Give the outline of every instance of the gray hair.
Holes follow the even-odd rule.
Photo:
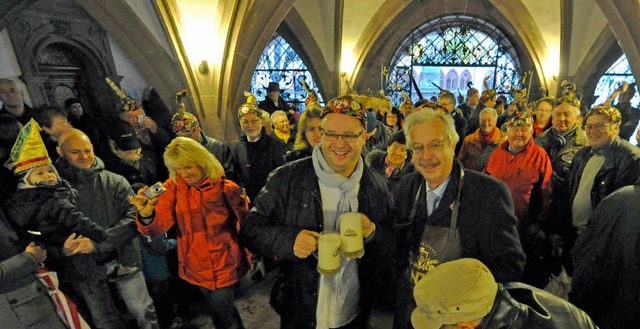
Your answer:
[[[21,90],[17,83],[14,81],[10,79],[6,78],[0,78],[0,84],[10,84],[14,85],[16,89]]]
[[[286,113],[284,111],[280,110],[277,110],[273,112],[270,117],[271,122],[274,123],[277,118],[281,116],[287,117]]]
[[[444,125],[447,137],[451,145],[456,145],[460,138],[455,129],[455,125],[452,116],[435,110],[423,110],[412,114],[407,117],[404,124],[404,131],[408,147],[412,147],[411,132],[415,124],[426,123],[432,120],[441,120]]]

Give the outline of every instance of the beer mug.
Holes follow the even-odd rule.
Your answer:
[[[324,231],[319,234],[318,243],[318,264],[317,269],[319,273],[326,275],[332,275],[337,273],[340,268],[341,237],[339,233],[334,231]]]
[[[339,224],[342,243],[342,251],[345,257],[350,259],[353,258],[361,258],[364,254],[364,246],[361,213],[349,212],[340,215],[338,220]]]

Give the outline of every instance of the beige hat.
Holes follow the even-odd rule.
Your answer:
[[[480,319],[487,315],[492,308],[498,289],[498,285],[487,267],[477,259],[464,258],[440,264],[428,272],[416,285],[414,289],[414,298],[418,307],[412,312],[411,320],[414,327],[418,329],[438,329],[444,324],[456,324],[463,321],[472,321]]]

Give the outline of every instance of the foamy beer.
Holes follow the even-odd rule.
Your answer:
[[[318,243],[318,264],[317,268],[319,273],[327,275],[335,274],[339,271],[340,265],[340,259],[341,255],[340,251],[341,247],[341,237],[339,233],[334,231],[324,231],[319,234]]]
[[[339,219],[340,232],[342,243],[342,251],[345,257],[350,258],[358,258],[364,256],[364,245],[362,229],[361,213],[351,212],[340,214]]]

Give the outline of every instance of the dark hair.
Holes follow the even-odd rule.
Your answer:
[[[40,125],[49,128],[51,127],[54,118],[61,116],[67,118],[67,113],[59,108],[55,106],[47,106],[34,111],[37,113],[35,119]]]
[[[66,98],[64,105],[65,109],[67,109],[72,105],[76,103],[80,103],[80,101],[74,98],[68,98],[67,100]]]
[[[402,122],[404,118],[404,116],[400,110],[396,107],[392,107],[391,110],[386,113],[385,116],[384,124],[386,125],[386,116],[390,114],[395,114],[398,119],[396,126],[401,129],[402,127]]]
[[[499,98],[496,101],[496,105],[493,107],[498,107],[498,105],[503,105],[503,107],[506,103],[503,99]]]
[[[474,88],[470,88],[467,92],[467,97],[469,97],[476,94],[480,94],[479,93],[478,89]]]
[[[389,135],[387,141],[386,145],[387,147],[391,146],[394,142],[396,142],[400,144],[406,145],[406,138],[403,130],[399,130]]]
[[[22,128],[22,125],[15,116],[8,114],[2,114],[0,117],[0,143],[3,146],[8,145],[9,149],[15,142]]]

